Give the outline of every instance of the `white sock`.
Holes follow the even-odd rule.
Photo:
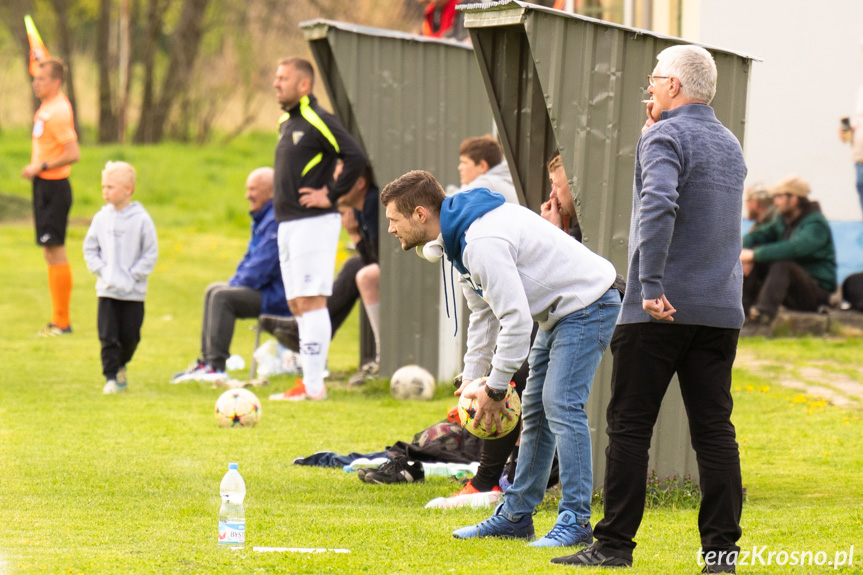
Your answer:
[[[379,361],[380,351],[380,338],[379,334],[380,314],[380,304],[378,302],[373,304],[365,305],[365,310],[369,323],[374,335],[376,347],[376,360]]]
[[[303,382],[308,395],[317,396],[324,390],[324,381],[323,374],[325,369],[332,331],[329,313],[326,307],[304,313],[299,323],[300,347],[300,353],[302,361],[303,375]]]

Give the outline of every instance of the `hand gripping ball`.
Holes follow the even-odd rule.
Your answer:
[[[475,416],[477,411],[476,399],[466,397],[464,392],[460,397],[458,408],[459,418],[462,426],[470,433],[482,439],[497,439],[510,433],[517,425],[521,410],[520,398],[516,392],[513,384],[509,385],[504,402],[506,411],[514,417],[510,421],[501,414],[501,421],[502,429],[486,429],[485,421],[481,421],[478,426],[474,427]],[[484,388],[487,378],[483,377],[473,381],[469,384],[465,391],[475,390],[479,393],[485,394]]]

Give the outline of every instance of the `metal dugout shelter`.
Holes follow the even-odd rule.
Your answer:
[[[558,147],[570,182],[586,246],[612,261],[620,273],[626,274],[635,149],[646,116],[647,76],[653,70],[658,52],[683,40],[513,0],[461,6],[504,149],[518,192],[530,208],[538,212],[545,195],[547,175],[545,163]],[[686,416],[676,377],[668,391],[654,431],[650,467],[662,479],[668,476],[698,475],[695,455],[691,448]],[[743,142],[750,68],[754,57],[706,46],[714,57],[718,71],[718,89],[712,105],[719,120]],[[601,487],[605,466],[604,450],[607,444],[605,410],[610,398],[611,358],[606,354],[595,380],[587,409],[593,436],[594,486]]]
[[[423,169],[433,173],[444,187],[458,184],[458,148],[463,139],[493,132],[492,113],[471,46],[455,42],[325,20],[313,20],[301,24],[336,114],[367,153],[379,188],[410,170]],[[381,323],[381,376],[389,376],[400,366],[415,363],[427,368],[440,380],[451,378],[460,370],[463,334],[453,337],[454,324],[444,310],[440,268],[402,251],[398,242],[387,234],[387,220],[380,209]],[[374,353],[374,341],[368,333],[362,338],[363,356]],[[457,316],[462,333],[468,318],[461,305]],[[448,293],[450,316],[455,305]]]

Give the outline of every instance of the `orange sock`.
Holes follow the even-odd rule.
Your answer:
[[[72,277],[70,263],[56,265],[48,265],[48,272],[49,286],[53,308],[52,323],[62,329],[68,328],[70,324],[69,313],[71,290],[72,292]]]

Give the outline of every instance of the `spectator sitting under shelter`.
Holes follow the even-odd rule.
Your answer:
[[[185,371],[174,376],[170,383],[190,381],[212,381],[227,379],[225,363],[230,354],[229,349],[236,319],[256,318],[261,314],[290,315],[284,289],[278,255],[277,235],[278,225],[275,221],[273,209],[273,168],[264,167],[255,170],[247,177],[245,198],[249,201],[252,224],[252,235],[245,254],[230,281],[212,283],[206,288],[201,335],[201,357]]]
[[[744,268],[743,305],[748,318],[758,325],[771,323],[781,305],[793,310],[816,311],[829,302],[829,297],[836,287],[836,252],[830,228],[817,203],[809,201],[810,185],[798,176],[790,176],[768,190],[780,214],[770,224],[745,234],[740,259]]]
[[[468,138],[461,143],[459,151],[459,161],[458,168],[461,184],[460,192],[478,188],[485,188],[503,195],[507,203],[519,204],[518,199],[507,163],[504,161],[502,149],[498,141],[490,135]]]
[[[569,234],[578,241],[582,242],[582,234],[575,208],[574,201],[569,183],[560,154],[556,153],[547,164],[547,168],[552,189],[548,201],[542,204],[540,214],[545,219]]]

